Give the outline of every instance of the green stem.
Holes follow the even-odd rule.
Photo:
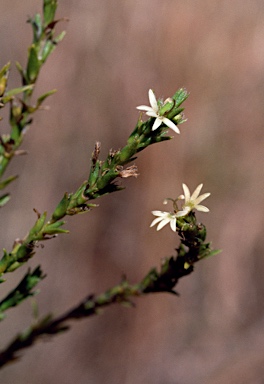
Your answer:
[[[79,304],[57,318],[53,318],[49,315],[41,319],[16,337],[5,350],[0,353],[0,368],[8,363],[16,361],[18,352],[33,345],[38,340],[47,335],[55,335],[60,333],[69,329],[68,322],[74,320],[85,318],[100,313],[101,310],[116,303],[130,306],[134,305],[131,299],[153,293],[164,292],[176,294],[175,288],[180,278],[188,275],[193,272],[195,263],[204,258],[217,253],[217,251],[212,251],[209,243],[205,243],[205,228],[202,224],[196,223],[195,215],[191,212],[184,222],[180,221],[177,229],[181,239],[181,243],[177,251],[177,255],[163,259],[161,267],[159,271],[155,268],[151,269],[148,273],[139,283],[132,285],[124,278],[119,284],[109,289],[105,292],[99,295],[90,295]]]

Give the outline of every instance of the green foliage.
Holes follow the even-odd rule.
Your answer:
[[[30,269],[21,281],[4,299],[0,301],[0,320],[3,320],[5,311],[10,308],[18,305],[26,299],[31,296],[35,295],[38,291],[33,291],[33,289],[39,282],[45,278],[45,276],[42,272],[40,267],[38,266],[32,273]]]
[[[44,0],[43,5],[44,24],[46,27],[51,24],[54,20],[57,7],[57,0]]]
[[[58,21],[54,19],[57,6],[57,1],[50,1],[44,1],[43,8],[43,18],[39,13],[27,21],[31,24],[33,32],[33,40],[28,49],[28,57],[25,69],[17,62],[16,67],[21,77],[21,86],[15,89],[7,90],[9,73],[11,64],[7,63],[0,71],[0,109],[9,104],[10,110],[10,117],[9,121],[11,129],[10,133],[0,136],[0,178],[2,177],[9,163],[14,156],[22,154],[18,149],[22,143],[26,128],[33,123],[33,115],[41,106],[44,100],[55,92],[55,90],[49,91],[38,97],[36,105],[31,105],[31,100],[35,84],[44,63],[65,35],[65,31],[55,37],[55,27]],[[10,197],[6,198],[2,197],[2,205],[0,199],[0,206],[4,205]],[[15,97],[22,93],[22,98],[16,99]]]
[[[37,219],[23,239],[17,239],[9,253],[5,248],[0,262],[0,283],[4,284],[6,274],[13,272],[28,262],[34,255],[38,244],[59,235],[68,233],[67,229],[62,228],[65,224],[63,218],[87,212],[98,206],[92,201],[105,195],[125,188],[117,183],[118,178],[138,177],[137,165],[126,166],[135,160],[137,153],[151,145],[172,139],[167,134],[167,127],[163,124],[153,131],[153,118],[143,121],[141,116],[123,148],[116,150],[110,150],[105,160],[99,160],[101,143],[95,144],[87,179],[73,193],[65,193],[49,218],[47,212],[41,213],[34,209]],[[152,268],[139,283],[131,285],[125,277],[120,283],[99,295],[89,295],[78,305],[59,317],[54,317],[50,314],[43,317],[18,335],[0,354],[0,367],[18,358],[18,352],[31,346],[44,335],[55,335],[69,329],[68,321],[98,314],[99,310],[115,303],[119,303],[128,306],[133,305],[132,298],[158,292],[178,293],[174,289],[179,279],[191,273],[195,263],[204,258],[217,253],[206,240],[206,227],[196,221],[195,214],[191,211],[185,216],[177,219],[177,232],[180,238],[180,243],[176,255],[163,259],[160,269]],[[57,6],[57,0],[43,0],[43,15],[37,14],[28,20],[33,30],[33,40],[28,49],[28,59],[25,69],[17,62],[16,67],[21,77],[22,86],[8,90],[9,62],[0,71],[0,109],[9,105],[10,115],[10,133],[0,136],[0,177],[1,179],[12,157],[26,153],[20,149],[26,128],[32,123],[34,114],[48,97],[54,94],[55,90],[51,90],[37,97],[36,105],[30,104],[36,82],[43,65],[66,33],[64,31],[55,37],[55,27],[58,21],[55,17]],[[20,304],[37,293],[35,287],[46,277],[39,266],[32,271],[28,270],[20,282],[0,302],[0,320],[5,319],[7,310]],[[179,89],[171,98],[161,105],[158,118],[165,116],[177,124],[184,123],[182,103],[187,99],[188,93],[183,89]],[[4,189],[18,176],[10,176],[0,181],[0,190]],[[10,195],[6,193],[0,197],[0,208],[9,201]]]

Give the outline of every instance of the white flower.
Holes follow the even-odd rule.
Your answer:
[[[159,216],[153,220],[150,226],[151,227],[152,227],[156,224],[159,223],[157,227],[157,231],[163,228],[166,224],[170,223],[170,226],[173,231],[176,232],[176,215],[169,212],[156,211],[152,211],[152,214],[155,216]]]
[[[175,124],[170,120],[164,116],[159,115],[159,108],[157,100],[153,91],[150,88],[149,93],[149,100],[151,107],[149,106],[142,105],[137,107],[138,110],[141,110],[146,111],[146,114],[151,117],[155,117],[156,119],[152,127],[152,131],[153,131],[160,127],[162,123],[169,127],[170,128],[175,132],[179,134],[180,133],[179,129],[176,124]]]
[[[187,212],[179,211],[175,213],[160,211],[152,211],[152,214],[155,216],[159,216],[153,220],[150,226],[151,227],[152,227],[158,223],[159,223],[157,227],[157,231],[163,228],[166,224],[170,223],[170,226],[173,231],[176,232],[176,220],[178,217],[185,216]]]
[[[187,185],[183,184],[182,185],[184,192],[184,197],[183,195],[179,196],[178,200],[179,199],[185,199],[185,201],[183,205],[182,206],[183,210],[177,212],[177,215],[181,213],[183,214],[181,216],[187,215],[191,210],[196,209],[199,211],[205,212],[209,212],[208,208],[200,204],[203,200],[210,196],[210,193],[205,193],[199,196],[199,194],[204,184],[200,184],[195,190],[192,195],[190,195],[190,191]]]
[[[161,229],[169,223],[172,230],[176,233],[177,225],[177,218],[185,216],[189,214],[193,209],[197,209],[199,211],[205,212],[209,212],[208,208],[199,203],[211,195],[209,193],[205,193],[200,196],[198,196],[204,184],[200,184],[195,190],[191,196],[190,191],[188,187],[184,184],[182,184],[184,192],[184,195],[180,195],[176,200],[169,198],[165,199],[163,203],[167,204],[170,199],[173,203],[174,211],[173,213],[169,212],[161,211],[152,211],[152,214],[157,217],[153,220],[150,226],[151,227],[157,224],[157,231]],[[177,203],[178,200],[186,200],[182,206],[182,210],[178,210]]]

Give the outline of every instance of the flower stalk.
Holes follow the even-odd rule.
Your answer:
[[[12,158],[18,155],[25,154],[25,151],[18,150],[22,143],[26,132],[28,128],[32,123],[34,113],[41,108],[44,101],[50,96],[56,92],[56,90],[51,90],[38,97],[35,105],[31,104],[34,88],[42,68],[48,58],[65,35],[64,31],[55,37],[55,27],[58,21],[54,19],[57,6],[57,0],[44,0],[43,7],[43,16],[37,14],[28,20],[31,25],[33,33],[33,40],[28,49],[28,57],[25,69],[17,62],[16,66],[21,78],[22,86],[14,89],[8,90],[8,80],[11,64],[7,63],[0,71],[0,109],[9,105],[10,114],[9,115],[10,133],[0,135],[0,178],[2,178]],[[0,197],[0,206],[6,204],[10,198],[8,193]],[[9,180],[11,183],[17,176],[13,176],[13,180]],[[1,181],[1,183],[5,183],[8,179]],[[23,96],[19,98],[16,98],[19,94]]]
[[[45,336],[53,337],[69,329],[69,322],[99,314],[103,309],[115,304],[121,304],[127,306],[134,306],[133,299],[145,296],[145,295],[159,293],[163,292],[178,295],[175,287],[181,278],[188,275],[193,272],[195,263],[204,258],[217,254],[220,251],[212,251],[210,243],[205,243],[206,237],[206,230],[204,225],[196,222],[195,214],[191,212],[179,232],[181,241],[175,256],[168,257],[163,260],[159,270],[156,268],[151,269],[139,283],[135,284],[130,284],[125,278],[117,285],[98,295],[90,294],[75,307],[58,317],[54,317],[50,314],[37,321],[14,339],[5,349],[0,352],[0,368],[8,363],[16,361],[19,356],[19,352],[31,346],[37,341]]]
[[[163,129],[153,131],[152,128],[151,118],[145,122],[139,120],[134,130],[127,140],[127,144],[120,150],[110,151],[105,161],[99,159],[101,144],[97,142],[94,150],[92,154],[89,176],[74,193],[65,193],[61,200],[55,209],[49,220],[46,213],[40,214],[35,210],[38,216],[38,219],[25,238],[15,243],[11,252],[7,252],[4,248],[3,256],[0,260],[0,276],[8,272],[12,272],[23,265],[34,255],[36,246],[39,242],[53,238],[58,235],[64,233],[68,233],[68,231],[61,228],[65,223],[62,219],[66,216],[70,216],[86,212],[98,206],[92,202],[102,196],[124,189],[123,185],[117,184],[117,180],[129,177],[138,177],[138,171],[135,165],[130,166],[126,168],[124,166],[136,159],[135,155],[150,145],[170,139],[172,138],[164,135]],[[187,97],[186,91],[180,90],[174,94],[182,101],[184,92],[185,97]]]

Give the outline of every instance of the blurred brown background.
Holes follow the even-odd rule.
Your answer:
[[[263,156],[264,132],[264,0],[211,1],[205,0],[145,0],[137,1],[59,0],[58,17],[67,16],[71,22],[58,26],[67,30],[66,37],[45,66],[37,87],[38,95],[56,87],[59,92],[46,102],[52,109],[38,113],[24,143],[30,155],[14,160],[8,174],[19,172],[20,178],[9,189],[12,193],[11,203],[1,210],[1,246],[10,249],[15,238],[23,237],[36,218],[32,208],[51,213],[64,192],[75,190],[87,176],[90,156],[96,139],[102,142],[102,158],[109,149],[123,146],[138,117],[137,105],[148,104],[147,91],[152,87],[158,96],[169,97],[182,85],[190,92],[185,111],[188,120],[181,128],[181,134],[169,142],[152,146],[140,154],[137,163],[141,177],[126,182],[127,190],[100,199],[100,207],[89,213],[67,219],[70,234],[46,243],[44,249],[39,248],[30,266],[42,265],[48,276],[40,286],[41,292],[38,298],[40,314],[62,313],[91,292],[100,292],[119,282],[124,272],[131,282],[136,282],[163,257],[173,254],[178,241],[168,227],[158,233],[148,226],[152,220],[151,209],[164,209],[162,202],[165,197],[180,195],[183,181],[193,190],[199,183],[204,182],[203,192],[212,192],[206,203],[211,213],[197,216],[208,226],[208,240],[212,240],[214,247],[223,249],[222,254],[197,264],[195,273],[181,281],[177,287],[181,298],[162,294],[136,300],[135,310],[114,306],[99,316],[73,324],[72,330],[46,343],[40,343],[24,353],[21,361],[1,371],[1,384],[47,383],[110,384],[215,384],[221,383],[260,384],[264,382],[264,337],[263,300],[264,242],[262,233],[264,200]],[[41,0],[10,0],[0,4],[1,24],[1,67],[10,59],[13,63],[10,86],[17,86],[19,80],[14,64],[16,60],[26,65],[26,48],[31,40],[30,26],[25,23],[27,16],[41,11]],[[11,337],[31,322],[30,302],[26,301],[19,309],[9,311],[8,318],[1,326],[1,349],[7,344]],[[8,276],[8,281],[1,289],[3,294],[26,272],[26,267],[14,276]],[[7,115],[1,125],[1,132],[7,131]]]

